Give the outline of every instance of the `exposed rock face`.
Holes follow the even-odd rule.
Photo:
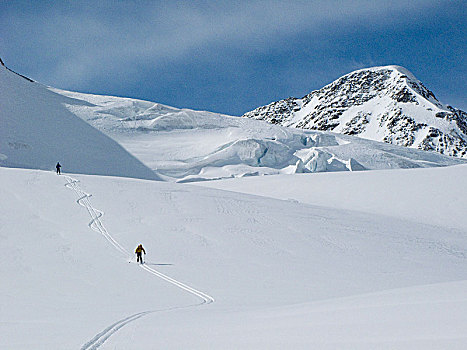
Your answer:
[[[467,158],[467,113],[439,102],[433,93],[429,90],[405,68],[396,66],[387,66],[359,70],[346,75],[319,90],[314,91],[302,98],[289,98],[263,106],[245,114],[243,117],[264,120],[274,124],[298,128],[336,132],[408,147],[437,152],[456,157]]]

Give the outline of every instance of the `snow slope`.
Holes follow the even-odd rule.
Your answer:
[[[446,174],[438,169],[411,170],[411,172],[427,172],[427,176],[418,176],[420,187],[415,187],[412,194],[419,197],[420,214],[408,221],[391,209],[400,203],[392,198],[385,203],[391,216],[361,212],[183,184],[110,177],[80,175],[60,176],[44,171],[0,168],[0,279],[8,283],[0,283],[0,349],[129,349],[150,348],[179,349],[281,349],[285,348],[356,349],[463,349],[467,343],[467,271],[465,267],[467,252],[467,226],[447,227],[430,222],[433,190],[431,181],[444,182]],[[395,192],[404,190],[387,181],[389,171],[348,173],[363,180],[353,182],[363,192],[369,187],[384,192],[391,188]],[[446,197],[455,200],[465,187],[464,167],[452,167],[450,176],[459,179],[460,186],[445,186]],[[129,262],[129,255],[140,241],[147,250],[147,271]],[[282,180],[276,186],[288,186],[288,179],[315,181],[320,173],[262,178]],[[445,210],[446,221],[461,222],[457,212]],[[305,197],[314,195],[314,186],[302,186],[299,193]],[[323,193],[333,193],[335,182],[322,181]],[[347,192],[336,192],[331,195],[343,202],[347,200]],[[338,179],[341,174],[328,174],[329,178]],[[375,201],[369,195],[368,206]]]
[[[107,175],[116,175],[152,179],[158,179],[157,175],[128,153],[117,143],[105,135],[81,120],[67,110],[65,104],[70,103],[83,104],[83,101],[76,101],[53,92],[44,86],[26,79],[10,71],[0,64],[0,166],[23,168],[48,169],[53,169],[57,161],[61,162],[64,170],[79,173]]]
[[[437,154],[379,143],[348,136],[316,131],[296,130],[249,119],[228,116],[207,112],[173,108],[156,103],[126,98],[85,94],[54,89],[52,90],[71,99],[65,104],[70,111],[114,139],[143,163],[169,181],[189,182],[223,178],[278,174],[366,170],[441,166],[465,163],[465,160],[454,159]]]
[[[225,180],[202,183],[203,186],[285,200],[326,207],[360,211],[374,214],[392,216],[443,227],[467,230],[467,223],[464,217],[467,206],[467,165],[430,169],[401,169],[397,171],[386,171],[351,173],[341,173],[267,177],[259,178],[246,178],[233,180]]]

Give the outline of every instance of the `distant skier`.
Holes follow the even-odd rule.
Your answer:
[[[137,256],[137,262],[141,262],[139,263],[143,264],[142,253],[146,254],[146,253],[142,245],[143,244],[139,244],[135,251],[135,252]]]
[[[60,175],[61,173],[60,169],[61,167],[60,163],[58,162],[57,161],[56,170],[57,174]]]

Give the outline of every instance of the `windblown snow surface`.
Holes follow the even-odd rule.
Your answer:
[[[192,185],[133,179],[69,174],[60,176],[48,171],[0,168],[0,308],[0,349],[330,349],[464,349],[467,343],[467,225],[462,215],[467,205],[467,166],[441,168],[343,173],[309,174],[255,178],[267,181],[250,184],[247,178],[212,182],[228,191]],[[145,268],[141,268],[130,259],[137,243],[142,243],[147,251]],[[438,211],[440,219],[432,218]]]

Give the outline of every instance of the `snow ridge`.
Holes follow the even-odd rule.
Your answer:
[[[413,74],[403,67],[395,66],[385,66],[358,70],[345,75],[322,88],[312,92],[302,98],[289,98],[260,107],[243,115],[245,117],[296,128],[329,131],[358,136],[377,141],[439,153],[460,158],[467,158],[467,113],[441,103],[430,90],[425,87]]]
[[[126,151],[116,142],[88,124],[84,122],[68,111],[64,104],[73,100],[53,92],[39,83],[27,81],[0,64],[0,84],[1,88],[0,101],[0,166],[18,168],[52,170],[57,161],[61,161],[64,167],[69,173],[93,174],[152,179],[157,180],[158,176]]]

